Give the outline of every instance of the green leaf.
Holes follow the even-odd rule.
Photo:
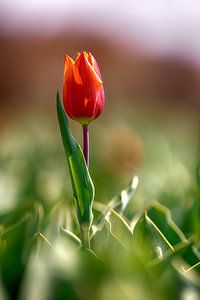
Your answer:
[[[172,218],[171,211],[165,206],[157,201],[154,201],[148,211],[148,214],[151,219],[167,238],[168,240],[173,246],[181,242],[185,242],[187,244],[188,242],[185,236],[181,230],[175,223]]]
[[[78,236],[76,236],[73,232],[66,229],[62,227],[61,226],[60,231],[63,237],[64,235],[65,239],[67,237],[71,242],[77,246],[79,246],[79,248],[82,244],[82,243]]]
[[[124,218],[114,210],[112,210],[106,215],[105,219],[108,225],[110,233],[127,249],[130,247],[132,240],[132,230],[130,226]]]
[[[122,216],[124,215],[124,211],[132,198],[137,188],[139,180],[137,176],[134,176],[131,181],[131,182],[128,187],[120,192],[120,194],[115,197],[106,205],[102,204],[103,203],[94,202],[94,209],[100,212],[100,214],[97,219],[95,226],[95,231],[97,231],[101,230],[105,223],[105,219],[107,215],[114,210],[116,212],[120,215]]]
[[[144,252],[144,259],[148,262],[158,258],[158,259],[162,259],[165,252],[169,250],[169,249],[173,251],[173,248],[166,238],[155,224],[149,217],[147,213],[147,211],[144,212],[144,213],[138,221],[134,229],[133,234],[133,241],[136,247]]]
[[[188,265],[186,261],[182,258],[181,257],[177,257],[172,260],[172,264],[173,266],[177,271],[185,280],[188,284],[189,285],[194,284],[192,285],[200,288],[200,277],[199,273],[196,268],[199,266],[200,262],[199,262],[192,266]],[[197,298],[195,299],[199,299],[197,294]]]
[[[84,157],[80,146],[73,137],[69,128],[68,119],[63,109],[60,99],[59,93],[57,93],[57,112],[61,135],[66,156],[68,163],[74,197],[77,209],[77,213],[80,226],[82,231],[86,230],[90,228],[93,220],[92,206],[94,197],[94,186],[91,179]]]
[[[119,213],[119,214],[123,215],[124,211],[126,208],[132,197],[134,193],[137,188],[139,180],[137,176],[134,176],[131,181],[131,182],[128,187],[128,188],[122,191],[121,192],[115,199],[114,197],[113,204],[113,209]]]
[[[41,232],[37,232],[34,236],[36,240],[40,241],[45,242],[48,246],[53,247],[52,243],[47,239],[48,238],[44,236]]]
[[[151,255],[150,258],[156,258],[161,259],[176,252],[176,248],[181,244],[186,245],[189,243],[185,237],[183,233],[179,228],[174,222],[172,218],[170,210],[166,207],[155,200],[150,207],[138,221],[134,229],[133,233],[136,244],[140,244],[142,247],[147,249]]]

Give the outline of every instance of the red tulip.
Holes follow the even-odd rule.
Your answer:
[[[87,125],[91,121],[95,119],[99,116],[103,109],[104,105],[104,93],[103,84],[100,72],[96,61],[92,54],[87,52],[77,53],[76,61],[67,55],[65,57],[64,75],[63,92],[63,103],[65,111],[69,117],[78,121],[83,125]]]

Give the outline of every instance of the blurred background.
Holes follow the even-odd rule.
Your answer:
[[[70,211],[72,196],[70,182],[56,115],[55,100],[57,89],[62,96],[63,65],[65,53],[76,58],[76,52],[86,50],[94,55],[98,63],[103,77],[106,99],[104,111],[99,119],[92,122],[90,127],[91,141],[91,155],[90,170],[96,189],[96,201],[106,203],[128,185],[133,175],[139,175],[139,186],[133,200],[129,205],[125,216],[130,220],[156,199],[169,208],[176,223],[188,237],[199,233],[199,189],[197,194],[197,167],[199,159],[200,131],[200,2],[196,0],[94,0],[0,0],[0,7],[0,263],[0,299],[15,299],[17,294],[23,295],[16,299],[41,300],[48,299],[81,299],[89,299],[110,300],[110,295],[116,299],[132,299],[133,294],[139,299],[167,299],[197,300],[200,287],[197,283],[197,277],[180,279],[180,270],[172,267],[167,261],[156,269],[146,269],[146,263],[142,260],[149,256],[149,246],[147,252],[143,253],[143,245],[138,253],[124,253],[121,261],[111,253],[118,253],[119,245],[111,242],[104,253],[105,266],[93,259],[80,255],[71,244],[59,247],[46,249],[54,239],[54,232],[60,230],[61,220],[66,219],[66,224],[71,222]],[[43,242],[45,246],[42,256],[43,263],[36,264],[32,254]],[[80,125],[70,121],[73,134],[80,143],[82,139]],[[189,265],[193,265],[199,261],[200,253],[196,250],[196,256],[186,253],[189,258]],[[168,223],[164,223],[163,228],[173,230]],[[50,292],[55,285],[55,295]],[[113,279],[113,275],[117,283],[117,288]]]
[[[2,186],[0,190],[6,207],[11,201],[11,191],[20,190],[18,180],[22,177],[27,155],[32,159],[32,167],[29,168],[30,158],[27,162],[27,170],[37,166],[38,157],[42,151],[49,164],[50,159],[44,152],[48,151],[57,168],[64,168],[56,160],[62,160],[62,149],[55,112],[55,97],[57,89],[62,93],[63,59],[65,54],[75,57],[77,51],[91,51],[96,58],[100,67],[104,83],[106,98],[105,110],[101,118],[91,124],[91,172],[97,187],[96,196],[101,201],[105,201],[124,186],[134,173],[140,173],[142,201],[160,196],[171,188],[176,193],[180,184],[180,192],[191,185],[191,176],[198,158],[200,89],[200,40],[199,36],[200,22],[200,4],[196,1],[166,1],[162,0],[122,1],[98,1],[58,0],[28,1],[10,0],[0,2],[0,121],[1,163],[7,165],[14,160],[16,164],[8,172],[7,179],[2,165]],[[56,176],[55,165],[48,167],[43,166],[44,173],[49,172],[55,181],[54,190],[62,182],[66,181],[64,170],[62,179]],[[80,127],[72,122],[73,134],[81,141]],[[11,180],[9,191],[5,189],[5,180]],[[39,178],[38,185],[42,190],[43,182]],[[11,171],[20,175],[12,179]],[[41,167],[37,172],[42,173]]]

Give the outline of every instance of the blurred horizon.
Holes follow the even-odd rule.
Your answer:
[[[181,1],[147,0],[136,1],[124,0],[123,4],[119,1],[109,0],[111,1],[93,1],[89,0],[85,1],[77,0],[73,1],[69,0],[65,1],[61,0],[56,1],[52,0],[35,1],[10,0],[0,2],[0,23],[1,33],[12,35],[16,35],[30,33],[35,33],[38,35],[56,35],[65,31],[71,32],[76,29],[106,37],[118,35],[117,39],[121,39],[131,47],[136,44],[148,52],[158,55],[179,56],[186,59],[188,58],[197,63],[199,62],[200,52],[200,40],[198,34],[200,27],[200,21],[199,17],[200,9],[200,5],[196,0],[189,1]]]
[[[56,90],[62,90],[63,58],[66,53],[74,57],[77,51],[87,50],[93,53],[97,60],[102,73],[106,95],[106,102],[108,106],[123,104],[120,99],[133,105],[133,110],[137,107],[158,108],[171,110],[182,109],[196,112],[199,108],[200,100],[200,39],[198,35],[200,24],[200,5],[195,1],[167,1],[123,1],[122,5],[120,1],[62,1],[29,1],[12,0],[0,2],[0,96],[2,119],[6,113],[19,112],[35,106],[48,111],[54,109],[54,101]]]

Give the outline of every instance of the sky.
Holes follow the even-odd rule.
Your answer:
[[[2,32],[7,33],[15,33],[31,31],[45,32],[50,34],[54,34],[64,28],[76,27],[96,31],[103,35],[117,35],[129,40],[130,44],[135,40],[147,47],[149,51],[160,53],[180,52],[184,55],[189,56],[196,61],[200,60],[200,0],[92,0],[12,0],[0,0],[0,27]]]

